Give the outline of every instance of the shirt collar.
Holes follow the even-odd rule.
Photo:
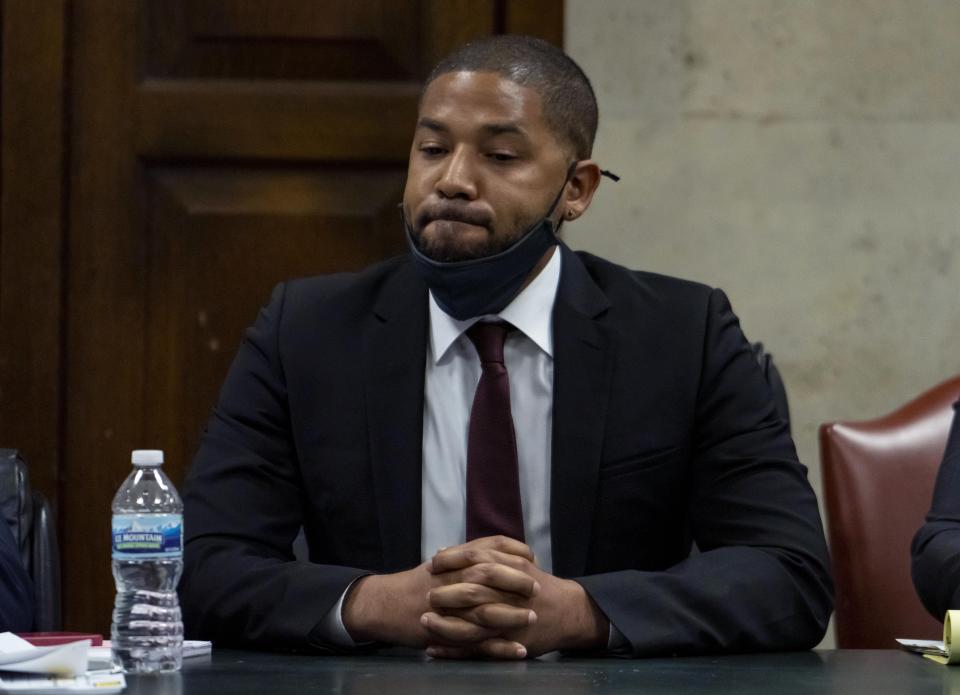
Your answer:
[[[481,319],[501,319],[510,323],[522,332],[551,358],[553,349],[552,317],[561,268],[561,250],[557,245],[551,258],[539,274],[498,314],[481,316],[460,321],[450,316],[440,308],[430,291],[429,296],[430,336],[434,364],[438,363],[457,339],[472,325]]]

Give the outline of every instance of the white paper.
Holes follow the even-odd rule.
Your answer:
[[[942,641],[929,640],[899,639],[895,640],[904,648],[916,652],[922,653],[923,657],[943,665],[960,665],[960,651],[957,647],[960,643],[960,610],[947,610],[944,619],[944,636]]]
[[[35,646],[13,633],[9,632],[0,633],[0,654],[5,653],[31,649]]]
[[[84,674],[87,669],[87,653],[91,643],[89,639],[76,641],[68,644],[45,647],[36,647],[10,633],[1,633],[0,638],[0,670],[22,673],[37,673],[73,677]]]
[[[108,669],[112,667],[112,658],[110,646],[93,646],[88,651],[88,661],[87,668],[91,670],[104,669]]]
[[[72,678],[61,678],[33,675],[5,675],[0,678],[0,690],[6,693],[29,693],[33,695],[57,695],[61,693],[71,693],[77,695],[100,693],[108,694],[121,692],[127,684],[122,673],[90,673]]]
[[[189,658],[201,656],[210,655],[212,651],[212,642],[208,641],[194,640],[184,640],[183,645],[183,658]]]
[[[898,638],[895,640],[903,647],[908,650],[923,653],[929,653],[933,654],[946,655],[946,649],[943,641],[931,640],[925,640]]]

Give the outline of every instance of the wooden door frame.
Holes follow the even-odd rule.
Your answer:
[[[0,268],[0,446],[20,449],[29,464],[33,487],[48,496],[56,511],[60,503],[59,473],[63,447],[65,272],[64,240],[66,233],[67,168],[66,127],[68,116],[66,101],[68,10],[65,0],[35,0],[20,2],[2,2],[2,56],[0,60]]]
[[[108,546],[109,509],[91,509],[82,490],[116,488],[110,463],[129,454],[116,443],[149,435],[146,386],[130,390],[131,383],[146,384],[143,359],[105,361],[96,355],[104,340],[135,356],[144,354],[144,330],[129,330],[146,320],[150,299],[140,282],[145,235],[116,233],[143,223],[141,192],[142,161],[123,154],[136,151],[142,159],[157,155],[133,93],[138,88],[140,100],[156,97],[136,72],[141,3],[128,0],[77,3],[72,0],[0,0],[0,371],[0,447],[18,447],[29,461],[33,485],[52,501],[62,543],[77,534],[66,534],[65,521],[78,517],[94,519],[84,542]],[[479,1],[490,11],[492,32],[534,33],[562,45],[563,24],[562,0],[423,0],[422,31],[438,32],[437,48],[459,44],[464,27],[443,19]],[[98,629],[110,618],[86,599],[87,586],[65,580],[63,601],[67,629]],[[78,576],[106,578],[99,553],[66,546],[63,553]],[[104,142],[117,143],[93,163],[81,155]],[[84,405],[92,402],[111,404],[97,415]],[[161,146],[159,156],[176,156],[176,138],[168,151]],[[76,59],[78,42],[87,42],[83,61]],[[407,141],[391,147],[404,157]],[[103,230],[103,220],[113,220],[113,230]],[[197,122],[186,119],[184,128],[196,128]]]

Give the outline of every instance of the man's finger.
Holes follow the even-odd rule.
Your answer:
[[[531,598],[539,593],[540,585],[533,577],[526,573],[499,563],[480,563],[456,572],[447,573],[451,581],[446,581],[447,585],[458,583],[473,583]]]
[[[506,536],[494,536],[476,539],[465,544],[442,549],[433,558],[465,550],[475,551],[492,550],[523,558],[531,562],[535,562],[535,556],[529,546],[522,542]]]
[[[431,646],[426,649],[426,653],[430,658],[445,659],[476,659],[487,658],[482,652],[475,648],[450,647],[442,646]]]
[[[517,660],[525,658],[527,654],[526,648],[520,643],[500,638],[492,638],[468,647],[459,647],[436,645],[429,646],[426,651],[427,655],[433,658],[444,659],[468,659],[487,658]]]
[[[447,572],[433,576],[444,586],[450,586],[458,584],[476,584],[502,591],[516,594],[523,598],[532,598],[540,592],[540,585],[536,579],[525,572],[497,563],[481,563],[459,570]]]
[[[532,562],[525,557],[501,551],[491,548],[473,548],[465,546],[459,546],[438,553],[430,560],[430,571],[434,574],[461,569],[477,564],[486,563],[500,563],[526,572]]]
[[[473,547],[486,548],[523,557],[532,562],[534,559],[534,554],[531,548],[522,541],[502,535],[474,539],[465,545]]]
[[[467,609],[442,610],[441,615],[459,617],[474,624],[494,630],[499,633],[526,628],[537,621],[537,615],[535,611],[525,608],[520,608],[504,604],[486,604]]]
[[[431,589],[427,595],[427,600],[433,610],[444,609],[470,608],[486,604],[507,604],[523,608],[530,600],[515,593],[502,591],[481,584],[471,583],[458,583]]]
[[[442,616],[433,612],[423,613],[421,620],[421,624],[433,637],[432,641],[437,643],[450,642],[456,645],[469,644],[474,644],[496,636],[495,631],[475,624],[456,616]]]

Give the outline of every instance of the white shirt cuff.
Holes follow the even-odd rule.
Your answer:
[[[346,597],[360,577],[349,584],[334,606],[326,613],[319,625],[319,637],[325,642],[341,648],[351,648],[359,646],[351,637],[344,624],[342,615],[343,605]]]

